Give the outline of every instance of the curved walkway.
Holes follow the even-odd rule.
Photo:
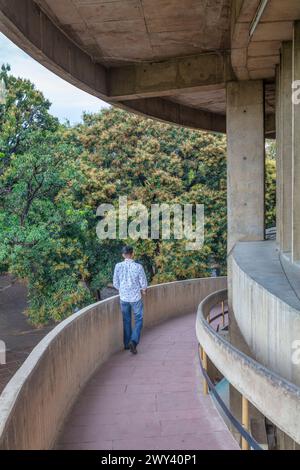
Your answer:
[[[94,375],[85,388],[73,408],[57,442],[56,449],[135,450],[154,450],[239,449],[215,407],[210,397],[202,395],[202,378],[199,368],[197,342],[195,334],[195,314],[172,320],[144,332],[137,356],[133,356],[126,350],[115,355]]]

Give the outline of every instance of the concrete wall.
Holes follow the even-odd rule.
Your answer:
[[[63,322],[41,341],[9,383],[0,397],[0,449],[48,449],[53,446],[59,429],[67,415],[69,410],[82,388],[95,370],[113,354],[122,348],[122,323],[119,308],[119,297],[114,297],[83,309]],[[148,291],[145,302],[145,326],[149,327],[176,316],[183,315],[196,311],[199,302],[212,292],[226,287],[226,278],[208,278],[170,283],[151,287]]]
[[[294,383],[300,386],[300,365],[293,364],[292,359],[292,355],[294,351],[292,347],[295,340],[300,340],[300,312],[282,300],[277,296],[252,278],[241,267],[233,258],[232,265],[233,307],[235,318],[242,333],[251,351],[257,360],[280,375]],[[279,288],[280,286],[280,277],[278,276]]]

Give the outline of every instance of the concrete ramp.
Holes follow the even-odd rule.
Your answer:
[[[202,379],[199,368],[197,340],[195,336],[195,314],[171,320],[144,332],[137,356],[133,356],[127,351],[120,352],[111,357],[95,374],[85,388],[73,408],[57,442],[57,449],[80,449],[153,450],[176,449],[180,450],[199,449],[239,449],[210,397],[202,395]]]

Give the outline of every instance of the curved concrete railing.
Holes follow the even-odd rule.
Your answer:
[[[119,308],[119,297],[114,297],[83,309],[61,323],[39,343],[6,387],[0,398],[0,449],[48,449],[53,446],[59,430],[80,390],[95,371],[102,364],[113,354],[122,348],[122,323]],[[186,281],[182,281],[154,286],[148,290],[145,300],[145,326],[149,327],[176,316],[187,314],[197,310],[198,303],[213,291],[226,287],[226,278],[209,278]]]
[[[245,242],[237,245],[232,256],[232,306],[237,324],[245,340],[257,361],[263,363],[266,367],[300,387],[300,365],[292,361],[293,352],[293,345],[298,343],[300,336],[300,312],[299,291],[297,295],[297,288],[300,284],[300,278],[297,267],[292,271],[290,267],[280,255],[274,242]]]
[[[208,324],[207,320],[210,310],[221,302],[227,299],[227,290],[223,290],[210,295],[200,303],[197,316],[196,325],[197,337],[200,344],[212,362],[230,383],[260,411],[265,416],[279,428],[300,444],[300,388],[279,376],[237,349],[221,336]]]

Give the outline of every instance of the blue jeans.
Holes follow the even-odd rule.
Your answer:
[[[139,343],[142,329],[143,325],[143,302],[141,298],[138,302],[126,302],[122,301],[120,302],[123,319],[124,342],[124,346],[127,347],[132,340],[136,345]],[[132,330],[132,310],[134,315],[134,327]]]

